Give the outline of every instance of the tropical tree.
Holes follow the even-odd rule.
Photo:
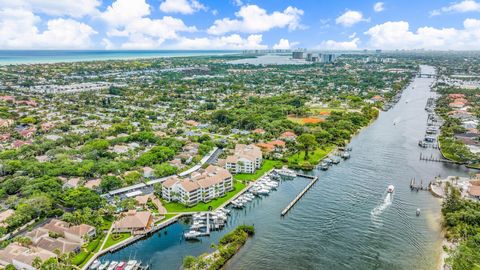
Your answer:
[[[312,148],[316,147],[317,143],[315,136],[311,134],[305,133],[304,133],[297,138],[297,144],[299,148],[300,149],[305,151],[305,155],[304,158],[305,160],[308,159],[309,152]]]

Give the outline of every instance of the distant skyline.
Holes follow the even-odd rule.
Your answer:
[[[200,50],[286,49],[305,48],[323,50],[389,49],[478,50],[480,37],[480,1],[469,0],[461,1],[428,0],[406,1],[399,0],[385,1],[361,1],[357,0],[327,1],[306,0],[302,1],[270,0],[257,1],[251,0],[63,0],[0,0],[0,49],[60,49],[155,50],[177,49]]]

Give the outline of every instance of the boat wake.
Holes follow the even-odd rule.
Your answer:
[[[379,220],[379,217],[383,212],[385,210],[392,204],[393,198],[393,193],[386,193],[383,203],[375,207],[371,212],[371,217],[373,222],[377,224],[378,224]]]

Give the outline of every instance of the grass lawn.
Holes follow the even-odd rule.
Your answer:
[[[109,219],[103,218],[103,222],[101,226],[101,230],[105,231],[109,230],[113,222],[113,219]]]
[[[308,160],[307,160],[310,164],[314,165],[319,163],[321,159],[325,158],[333,149],[335,147],[331,146],[328,146],[323,149],[319,148],[316,148],[314,152],[309,152]],[[288,163],[297,164],[304,162],[305,152],[301,151],[288,157]]]
[[[106,249],[111,246],[118,243],[123,241],[131,236],[131,233],[114,233],[116,234],[111,233],[104,246],[104,249]]]
[[[281,166],[282,162],[281,161],[269,160],[263,160],[263,163],[261,168],[257,170],[254,174],[238,174],[234,175],[234,179],[236,180],[245,181],[250,181],[255,180],[259,178],[268,171],[272,169],[276,166]]]
[[[311,106],[310,111],[317,114],[328,112],[339,112],[346,111],[346,109],[342,108],[328,108],[316,107],[312,107]]]
[[[176,202],[170,202],[162,201],[163,206],[167,209],[167,212],[189,212],[208,211],[210,206],[215,209],[234,196],[243,189],[246,185],[238,181],[234,181],[234,189],[226,194],[224,197],[218,198],[207,203],[200,202],[194,206],[190,207],[184,206],[183,204]]]
[[[88,244],[85,248],[82,248],[82,251],[75,256],[72,260],[72,264],[82,267],[95,253],[99,251],[101,244],[103,241],[106,235],[102,235],[102,236],[95,239],[91,241]]]

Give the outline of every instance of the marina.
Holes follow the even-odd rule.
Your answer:
[[[349,161],[334,166],[330,165],[328,170],[313,170],[312,175],[322,179],[308,189],[308,196],[303,196],[289,213],[289,218],[283,218],[279,215],[305,188],[305,179],[297,176],[292,180],[281,180],[276,190],[268,195],[257,196],[241,208],[225,207],[230,213],[223,229],[211,231],[206,241],[185,241],[183,235],[193,225],[191,217],[182,217],[176,222],[116,252],[106,254],[101,260],[125,260],[135,254],[138,260],[151,261],[150,269],[178,269],[186,255],[197,256],[206,252],[214,252],[209,244],[217,242],[225,234],[241,224],[255,225],[255,235],[226,265],[226,269],[343,269],[347,268],[364,269],[430,269],[437,268],[442,248],[442,237],[440,223],[440,200],[423,192],[412,192],[409,186],[410,179],[429,179],[437,175],[468,175],[469,170],[462,166],[440,162],[419,162],[419,155],[440,157],[438,150],[431,148],[421,148],[417,146],[418,138],[424,135],[428,112],[423,108],[431,94],[429,87],[433,78],[417,78],[401,97],[409,102],[400,102],[387,112],[381,114],[378,119],[352,140]],[[386,188],[389,184],[395,185],[395,195],[385,204]],[[417,209],[421,209],[421,214],[417,216]],[[232,201],[243,195],[239,193]]]

